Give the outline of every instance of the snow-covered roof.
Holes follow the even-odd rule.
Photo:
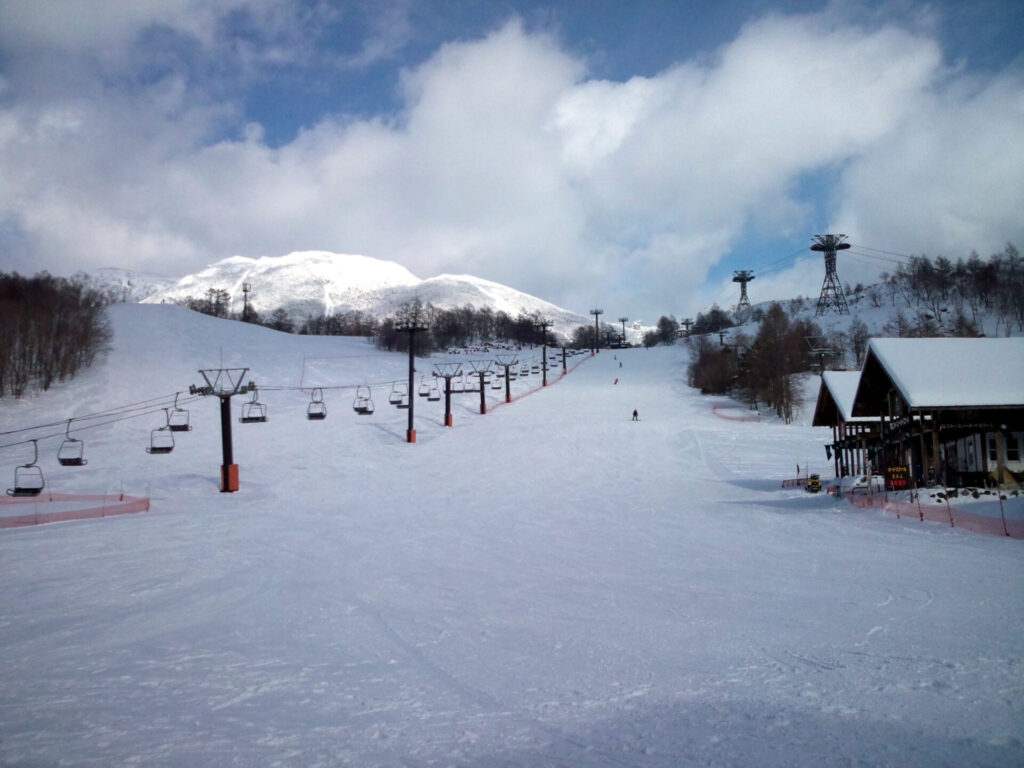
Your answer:
[[[999,407],[1024,407],[1024,337],[1007,338],[875,338],[870,340],[864,368],[866,373],[873,360],[881,366],[910,408]],[[858,413],[863,413],[860,398],[855,398]],[[864,389],[863,377],[857,393]]]
[[[842,420],[846,422],[871,421],[877,421],[877,419],[869,417],[854,418],[852,414],[854,401],[860,379],[860,371],[824,371],[823,376],[823,384],[828,390],[839,411]]]

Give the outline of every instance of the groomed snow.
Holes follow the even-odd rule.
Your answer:
[[[407,358],[378,352],[361,340],[291,336],[163,306],[112,306],[115,340],[111,355],[72,383],[24,401],[0,403],[4,429],[37,424],[188,388],[202,367],[249,366],[269,407],[269,423],[233,426],[242,490],[218,494],[219,422],[212,398],[189,405],[194,431],[179,434],[173,454],[152,457],[144,452],[154,415],[83,433],[89,465],[60,469],[52,441],[41,445],[49,487],[65,492],[152,491],[150,513],[0,531],[0,763],[5,765],[284,766],[1007,766],[1024,764],[1024,553],[1022,542],[857,510],[827,497],[778,487],[800,465],[828,476],[827,429],[716,418],[709,401],[686,387],[683,347],[600,353],[551,386],[479,416],[477,394],[457,397],[454,428],[440,427],[441,404],[417,401],[417,444],[403,443],[406,414],[387,406],[387,391],[375,388],[376,416],[359,418],[349,408],[353,391],[325,390],[329,418],[319,423],[304,419],[308,395],[271,386],[374,382],[402,377]],[[5,472],[23,458],[24,448],[0,451]],[[519,395],[540,382],[533,376],[517,383]]]

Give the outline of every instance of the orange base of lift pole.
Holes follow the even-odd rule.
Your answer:
[[[415,429],[407,429],[407,443],[416,443],[416,433]]]
[[[453,427],[453,414],[445,414],[445,427]]]
[[[237,464],[221,465],[221,492],[234,492],[239,490],[239,476]]]

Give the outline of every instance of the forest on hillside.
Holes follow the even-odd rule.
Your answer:
[[[0,396],[20,397],[34,389],[46,390],[55,383],[71,378],[81,369],[90,365],[110,341],[110,329],[103,311],[109,299],[104,293],[88,286],[83,279],[54,277],[45,272],[30,277],[0,272]]]
[[[811,370],[860,368],[871,334],[867,325],[855,313],[846,328],[825,332],[805,315],[811,302],[800,297],[752,310],[748,317],[735,318],[717,307],[684,322],[690,330],[691,363],[688,370],[689,384],[708,394],[728,394],[754,406],[764,402],[788,422],[799,405],[794,376]],[[984,261],[975,253],[954,263],[943,257],[912,256],[890,273],[882,273],[879,284],[847,288],[847,297],[855,305],[863,301],[874,310],[890,306],[891,312],[880,334],[891,337],[981,336],[985,318],[998,334],[1024,333],[1024,261],[1011,243],[1004,250]],[[733,325],[737,319],[758,323],[754,334],[733,333],[728,344],[712,335]]]

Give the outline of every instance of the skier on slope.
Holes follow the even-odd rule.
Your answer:
[[[632,420],[634,421],[638,421],[638,411],[634,408],[632,415]]]

